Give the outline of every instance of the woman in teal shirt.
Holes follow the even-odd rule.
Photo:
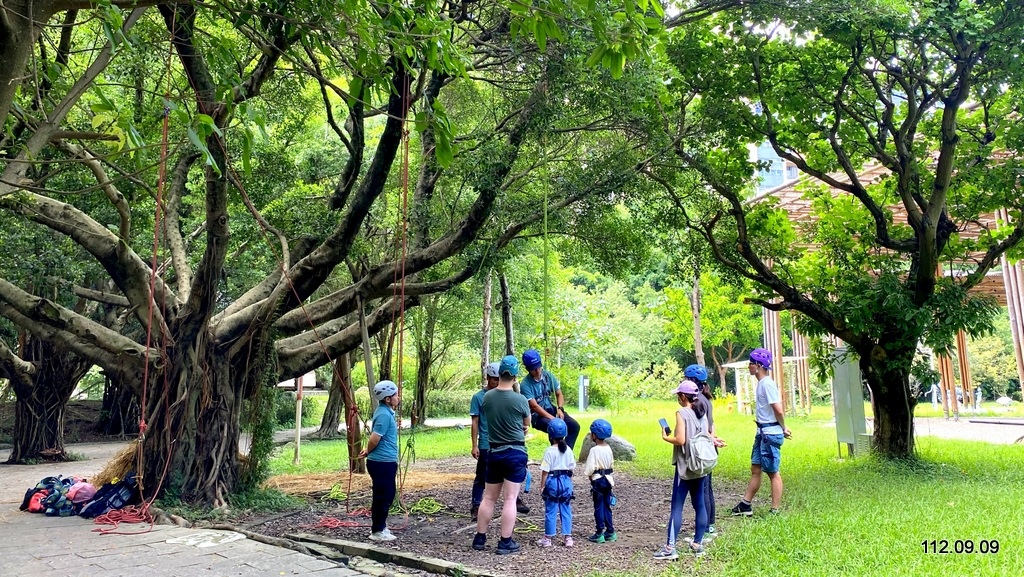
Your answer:
[[[398,432],[395,411],[400,401],[397,385],[389,379],[376,384],[373,389],[373,393],[379,404],[373,415],[372,422],[372,431],[367,446],[358,456],[366,459],[366,466],[372,482],[372,498],[371,513],[372,525],[370,539],[376,541],[391,541],[397,539],[386,526],[388,513],[396,495],[396,479],[399,461]]]

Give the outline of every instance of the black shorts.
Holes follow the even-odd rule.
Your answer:
[[[487,457],[487,467],[484,481],[488,484],[498,484],[508,481],[516,483],[521,483],[525,481],[527,473],[527,465],[528,457],[527,453],[516,448],[509,448],[495,452],[492,448]]]

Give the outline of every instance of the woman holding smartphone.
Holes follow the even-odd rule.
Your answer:
[[[686,454],[687,442],[701,432],[707,432],[707,422],[704,407],[696,402],[699,391],[697,385],[689,380],[684,380],[674,391],[681,408],[676,412],[675,433],[671,434],[666,421],[660,421],[663,427],[662,436],[664,441],[673,445],[673,459],[675,466],[672,494],[670,519],[668,524],[666,545],[653,556],[659,560],[673,560],[678,558],[676,545],[682,524],[682,510],[688,493],[695,512],[695,533],[689,544],[690,551],[698,557],[704,554],[703,538],[707,528],[707,514],[704,496],[704,475],[697,476],[695,472],[689,470]]]

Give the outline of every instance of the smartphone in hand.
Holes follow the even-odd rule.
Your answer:
[[[671,430],[665,418],[661,418],[660,420],[659,418],[659,423],[663,429],[666,435],[670,435],[671,434]]]

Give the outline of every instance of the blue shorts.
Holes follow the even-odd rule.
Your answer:
[[[763,434],[759,431],[755,437],[752,449],[751,458],[751,464],[760,466],[763,472],[768,473],[775,473],[779,471],[781,458],[781,447],[784,441],[784,434]]]
[[[485,476],[485,484],[500,484],[506,481],[521,483],[526,479],[528,456],[526,452],[513,448],[497,451],[491,450],[487,457],[487,464]]]

